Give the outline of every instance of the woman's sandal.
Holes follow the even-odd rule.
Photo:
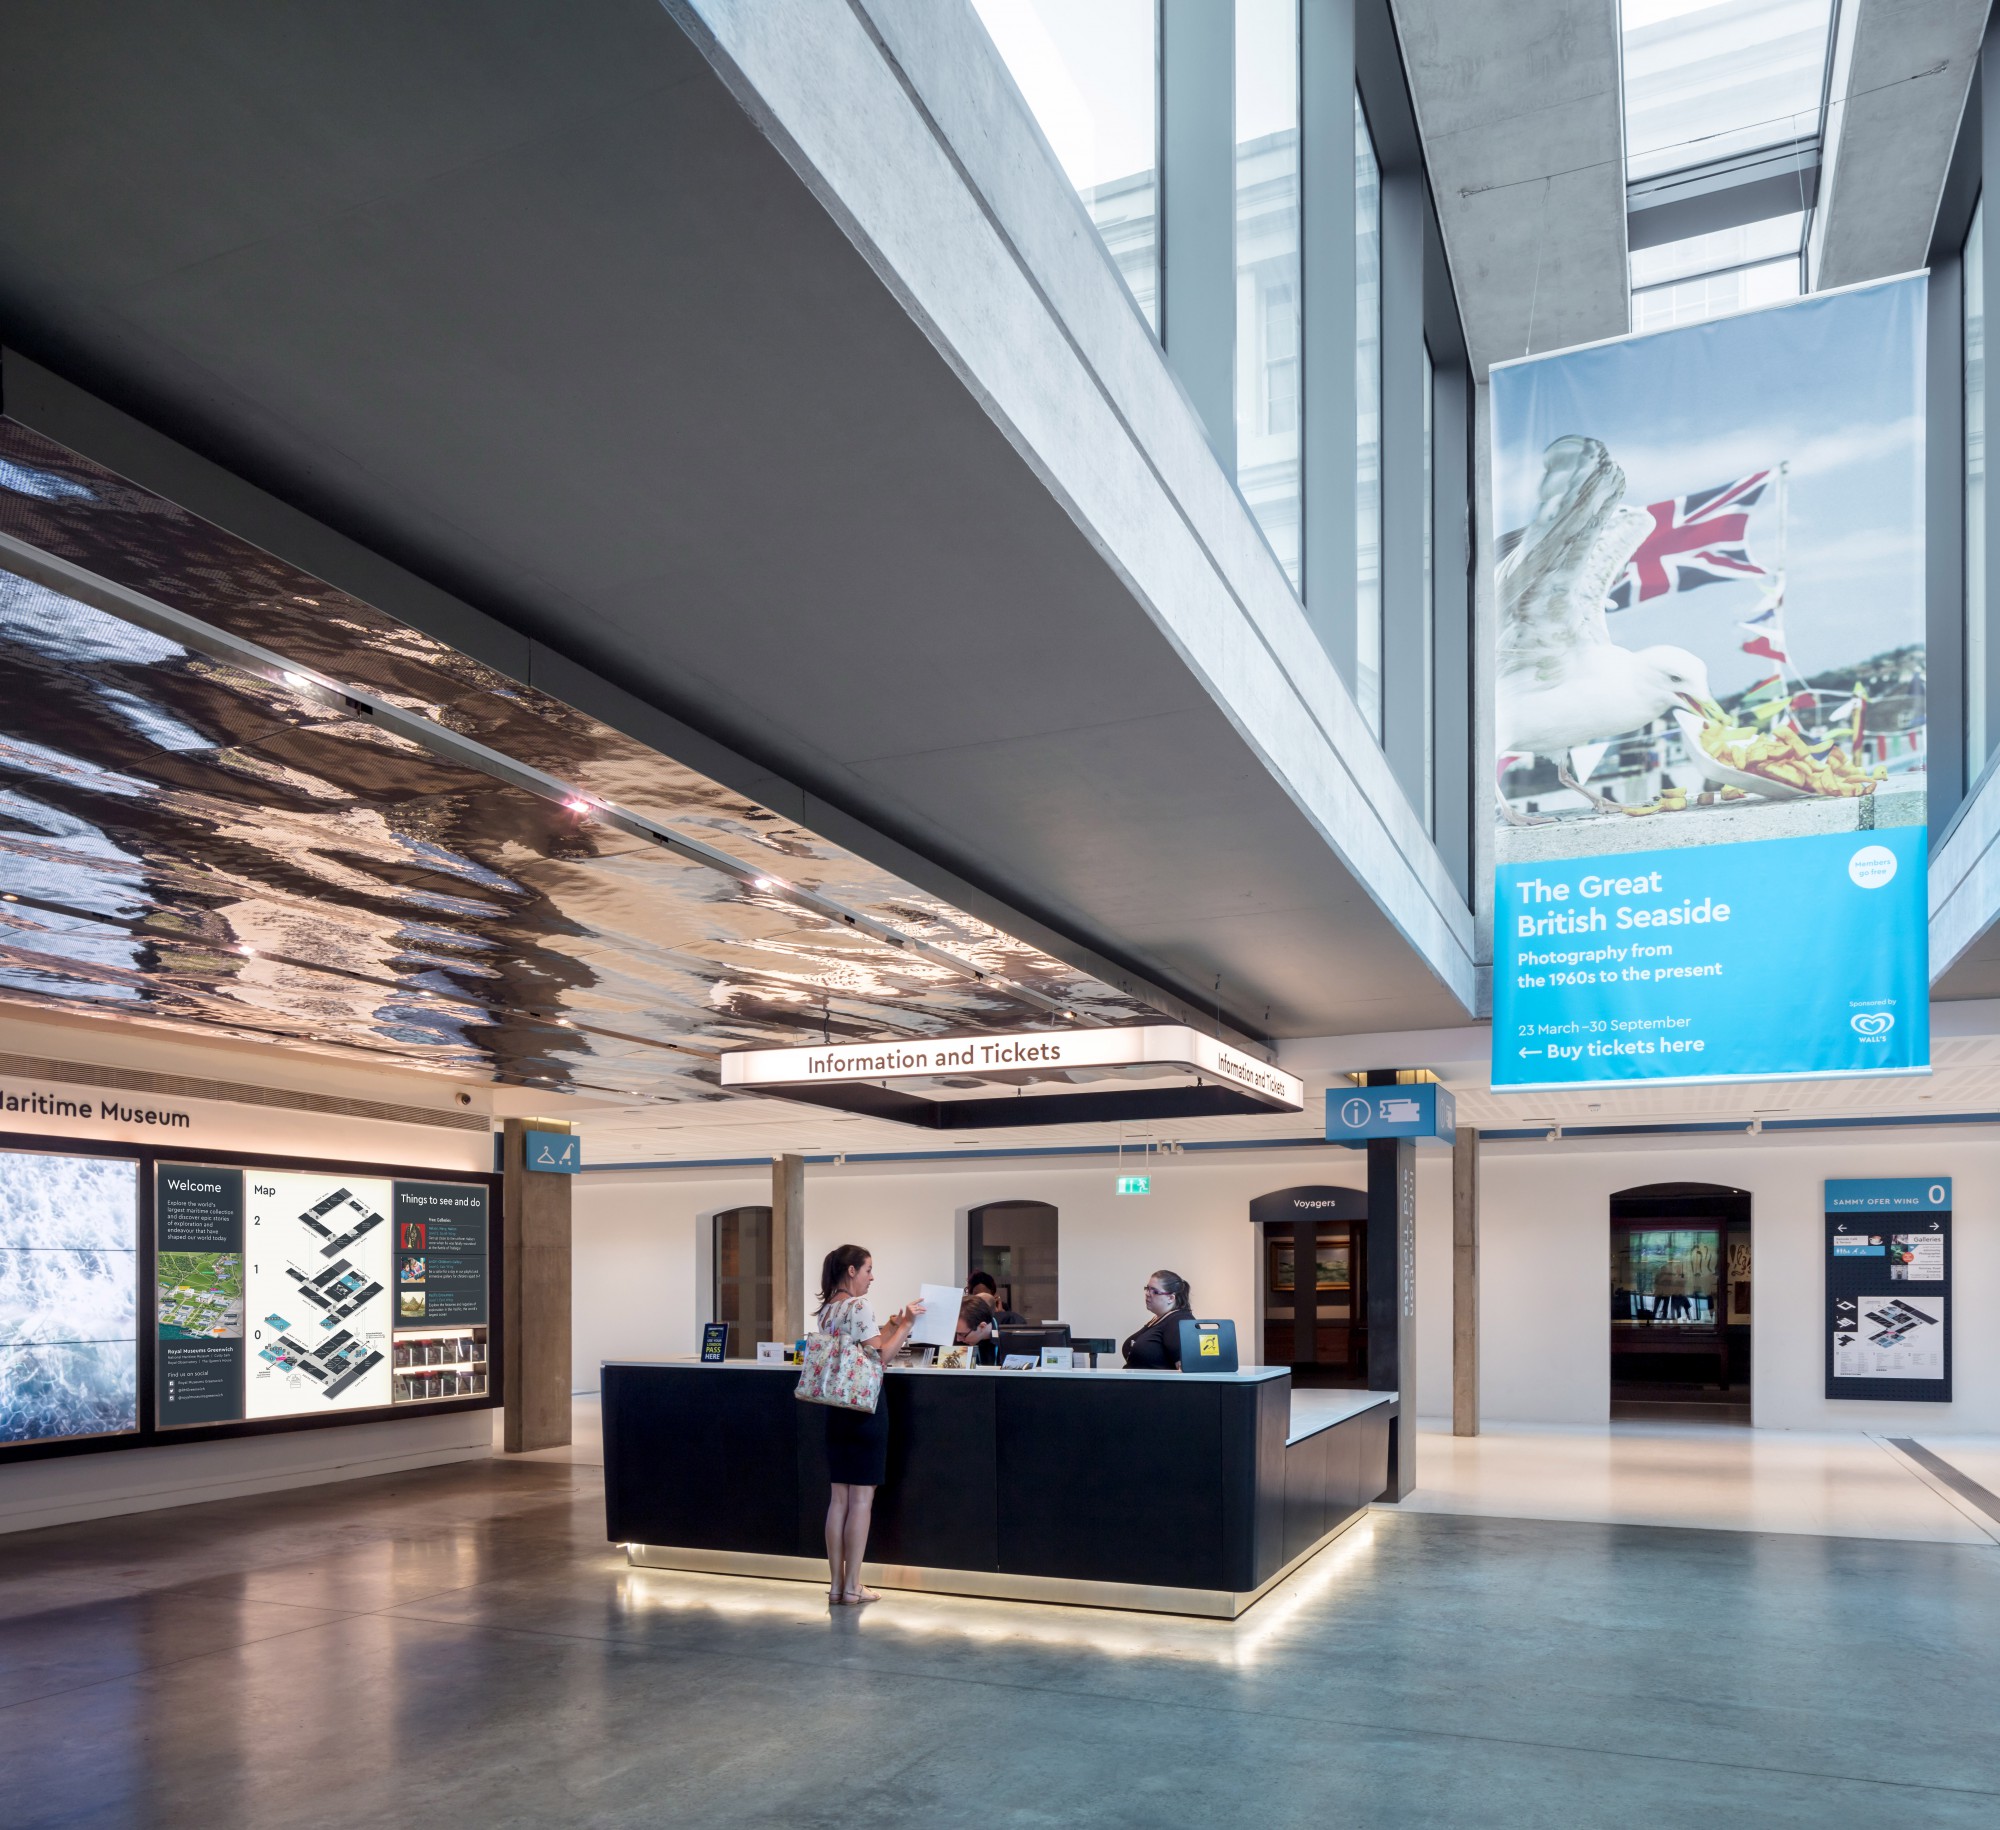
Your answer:
[[[878,1593],[864,1587],[857,1590],[846,1591],[840,1598],[847,1605],[864,1605],[882,1599]]]

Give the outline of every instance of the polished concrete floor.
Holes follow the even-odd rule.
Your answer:
[[[830,1611],[808,1587],[631,1570],[601,1540],[601,1475],[584,1460],[477,1463],[0,1538],[0,1823],[28,1826],[589,1826],[919,1824],[1205,1826],[1983,1825],[2000,1824],[2000,1546],[1378,1511],[1241,1620],[1227,1624],[895,1594],[871,1609]]]

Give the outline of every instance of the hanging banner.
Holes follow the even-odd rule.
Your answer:
[[[1497,626],[1492,1081],[1495,1090],[1928,1072],[1923,405],[1925,278],[1914,276],[1493,368],[1491,382]]]

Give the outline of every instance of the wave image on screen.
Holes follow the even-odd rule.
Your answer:
[[[137,1427],[137,1165],[131,1160],[0,1151],[0,1445],[132,1431]]]

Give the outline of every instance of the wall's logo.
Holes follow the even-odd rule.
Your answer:
[[[1892,1013],[1879,1011],[1857,1012],[1850,1020],[1851,1028],[1860,1036],[1871,1039],[1883,1037],[1894,1027],[1895,1019]]]
[[[1373,1105],[1367,1100],[1356,1097],[1345,1100],[1340,1109],[1341,1123],[1356,1129],[1366,1127],[1373,1115]]]
[[[1847,871],[1851,879],[1859,888],[1870,889],[1882,887],[1892,880],[1897,870],[1897,861],[1893,851],[1881,845],[1868,845],[1857,850],[1850,859]]]

